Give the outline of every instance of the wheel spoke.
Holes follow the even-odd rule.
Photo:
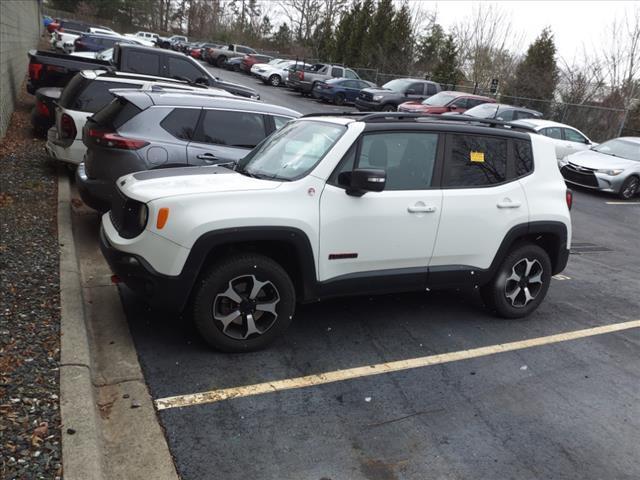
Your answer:
[[[270,313],[274,315],[277,315],[276,310],[276,306],[279,301],[280,300],[275,300],[277,301],[262,303],[258,303],[255,308],[258,311]]]
[[[532,268],[536,263],[536,261],[531,261],[527,259],[525,259],[526,266],[524,275],[527,276],[529,276],[531,272]]]
[[[507,282],[512,281],[518,282],[520,281],[522,277],[516,273],[515,269],[515,265],[512,269],[512,273],[511,274],[506,280]]]
[[[218,315],[214,313],[214,319],[220,321],[223,325],[223,333],[231,323],[234,323],[234,320],[241,318],[241,314],[239,310],[236,310],[226,315]]]
[[[265,286],[271,283],[269,281],[263,282],[260,281],[255,278],[255,276],[252,276],[252,283],[253,283],[251,292],[249,296],[249,299],[254,300],[258,295],[264,286]]]
[[[542,271],[539,271],[539,272],[529,278],[529,282],[530,284],[537,283],[542,284]]]
[[[231,282],[230,281],[227,290],[217,295],[220,297],[224,297],[228,298],[237,304],[241,303],[242,299],[239,294],[235,291]]]
[[[520,286],[517,286],[511,293],[507,293],[506,296],[506,298],[510,300],[512,305],[514,305],[516,299],[522,290]]]
[[[261,334],[262,332],[257,328],[253,314],[247,314],[245,318],[246,318],[247,328],[244,338],[246,339],[247,338],[252,334],[256,333]]]
[[[534,299],[534,296],[532,296],[528,287],[524,287],[525,300],[524,305],[527,305],[530,301]]]

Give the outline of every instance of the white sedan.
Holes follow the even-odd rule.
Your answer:
[[[255,75],[265,83],[269,84],[275,87],[282,85],[288,76],[288,69],[297,63],[301,63],[294,60],[288,60],[272,65],[264,65],[255,70]]]
[[[583,133],[573,127],[568,125],[547,120],[528,118],[530,119],[516,120],[510,123],[516,124],[520,124],[534,129],[536,132],[552,139],[555,145],[556,156],[558,161],[571,154],[588,149],[597,144],[593,142]]]

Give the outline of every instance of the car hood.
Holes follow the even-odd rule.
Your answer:
[[[377,87],[379,88],[366,88],[360,91],[371,93],[373,95],[382,95],[386,98],[391,97],[395,97],[399,98],[404,96],[403,94],[392,90],[381,88]]]
[[[632,167],[640,167],[640,162],[635,161],[609,155],[591,150],[585,150],[567,156],[566,159],[573,164],[592,169],[624,169]]]
[[[225,81],[219,78],[216,78],[216,84],[212,86],[225,90],[235,95],[250,98],[259,99],[260,97],[257,91],[252,88],[230,82]]]
[[[205,166],[203,167],[192,167],[161,169],[139,172],[126,175],[117,180],[117,184],[121,191],[128,197],[145,203],[164,197],[210,193],[275,189],[280,186],[281,182],[254,178],[246,176],[224,167],[214,166]]]
[[[398,108],[407,111],[425,113],[443,113],[448,111],[448,107],[438,107],[434,106],[424,105],[421,102],[411,101],[400,104]]]

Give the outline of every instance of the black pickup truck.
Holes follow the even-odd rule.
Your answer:
[[[190,57],[186,57],[181,53],[163,49],[125,44],[115,44],[112,61],[92,59],[44,51],[31,50],[28,54],[29,60],[29,79],[26,90],[33,95],[37,89],[44,87],[64,87],[75,74],[82,70],[102,70],[127,72],[183,80],[193,83],[198,83],[225,90],[236,95],[255,99],[259,99],[259,94],[254,89],[237,84],[224,81],[214,76],[197,62]]]

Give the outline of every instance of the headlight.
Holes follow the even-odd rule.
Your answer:
[[[374,95],[373,97],[373,101],[379,101],[383,99],[385,97],[382,95]]]
[[[144,230],[146,226],[148,219],[148,208],[145,203],[139,207],[138,214],[138,226],[140,230]]]
[[[611,176],[615,176],[623,172],[625,170],[621,169],[598,169],[597,171],[598,173],[602,173]]]

